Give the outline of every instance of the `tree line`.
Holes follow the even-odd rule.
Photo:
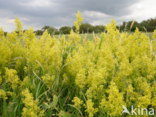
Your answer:
[[[137,27],[140,31],[145,32],[153,32],[156,28],[156,18],[154,18],[152,19],[145,20],[139,23],[140,22],[134,21],[130,21],[124,22],[120,25],[117,26],[117,27],[121,32],[125,31],[134,32]],[[58,29],[52,26],[44,26],[42,29],[38,30],[35,31],[37,35],[42,35],[45,30],[46,30],[50,33],[49,34],[53,35],[62,34],[69,34],[71,30],[75,31],[75,27],[73,26],[63,26]],[[84,23],[80,25],[80,32],[81,34],[88,33],[100,33],[105,31],[105,26],[103,25],[97,25],[95,26],[88,23]]]

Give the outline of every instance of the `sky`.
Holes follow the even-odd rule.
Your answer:
[[[156,18],[156,0],[0,0],[0,27],[1,27],[6,31],[10,31],[14,30],[14,20],[17,16],[23,23],[25,28],[32,27],[36,30],[41,28],[45,25],[53,26],[57,28],[67,25],[73,25],[74,18],[76,12],[79,11],[81,12],[84,18],[84,22],[86,22],[90,23],[94,25],[98,25],[100,24],[104,25],[108,23],[113,19],[114,19],[119,23],[130,20],[135,20],[139,22],[146,19],[152,18]]]

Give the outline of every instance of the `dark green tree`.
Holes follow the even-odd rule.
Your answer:
[[[100,33],[105,31],[105,27],[102,25],[97,25],[95,26],[94,27],[94,33]]]
[[[84,23],[80,25],[80,33],[92,33],[94,31],[94,27],[90,24],[88,23]]]
[[[46,29],[50,35],[54,35],[57,31],[57,29],[51,26],[44,26],[42,29],[43,33]]]
[[[59,33],[64,34],[70,34],[70,32],[72,28],[69,26],[64,26],[59,29]]]

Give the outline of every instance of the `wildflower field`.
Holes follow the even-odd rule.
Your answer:
[[[76,117],[112,117],[129,116],[127,115],[122,115],[123,105],[129,108],[132,106],[147,108],[152,108],[156,109],[156,31],[152,33],[151,38],[137,29],[134,33],[123,32],[119,32],[114,21],[113,21],[105,27],[107,31],[97,36],[96,35],[91,39],[84,38],[79,33],[79,27],[83,20],[79,12],[76,16],[77,18],[74,24],[76,28],[76,32],[72,31],[68,36],[51,37],[46,30],[41,37],[36,36],[33,29],[31,27],[29,30],[23,31],[21,22],[17,19],[15,20],[16,30],[5,35],[2,29],[0,31],[0,116],[3,117]]]

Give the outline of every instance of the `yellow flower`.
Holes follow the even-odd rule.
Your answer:
[[[26,89],[24,90],[23,90],[21,94],[23,95],[21,96],[24,96],[23,100],[22,100],[24,104],[24,106],[22,114],[23,117],[43,117],[44,113],[45,112],[41,110],[38,106],[38,102],[35,100],[34,99],[32,95],[29,91],[30,90]]]
[[[102,101],[101,103],[104,108],[109,115],[113,116],[117,116],[121,115],[122,111],[122,106],[125,105],[124,100],[123,102],[123,97],[122,93],[119,92],[118,88],[114,82],[112,80],[108,91],[109,94],[108,99],[109,100],[104,100],[106,99],[102,100]]]
[[[73,102],[75,107],[79,109],[80,109],[83,103],[83,101],[77,97],[73,97],[75,98],[71,101]]]
[[[21,32],[23,29],[23,25],[21,21],[17,18],[15,20],[16,31]]]
[[[0,75],[0,86],[2,82],[2,77]]]
[[[4,32],[2,28],[0,28],[0,37],[3,37],[4,36]]]
[[[76,28],[76,32],[80,33],[79,32],[79,29],[81,24],[83,21],[83,17],[82,17],[80,12],[78,11],[76,15],[76,22],[75,20],[74,25]]]
[[[7,99],[7,95],[5,91],[1,89],[0,90],[0,98],[5,99],[3,100]]]
[[[20,81],[17,75],[17,71],[13,69],[10,69],[6,68],[5,77],[6,81],[12,85],[10,86],[14,89],[16,88],[20,85]]]
[[[87,99],[86,106],[86,112],[87,112],[89,117],[94,117],[95,113],[98,112],[98,109],[93,107],[94,105],[94,104],[90,98],[88,101]]]
[[[85,69],[80,69],[79,73],[77,73],[75,81],[77,86],[79,86],[81,89],[85,87],[86,83],[86,77],[87,79]]]
[[[51,76],[47,74],[43,76],[42,75],[42,79],[45,84],[49,87],[53,87],[52,86],[54,82],[55,78],[54,76]]]

